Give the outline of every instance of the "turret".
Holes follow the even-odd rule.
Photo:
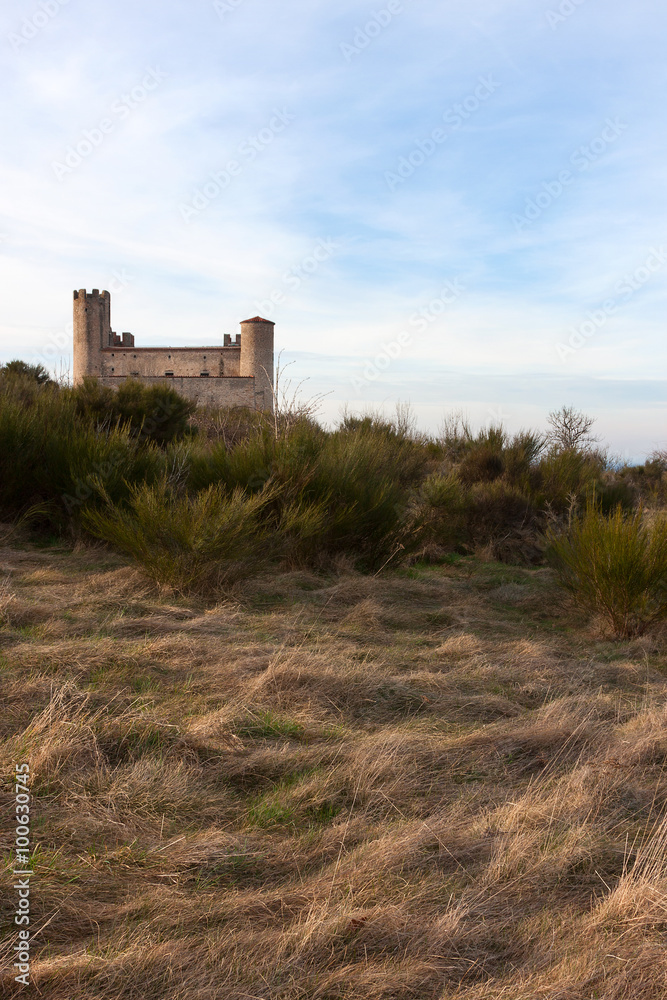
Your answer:
[[[99,377],[102,373],[101,360],[101,348],[109,345],[111,341],[110,314],[110,292],[94,289],[89,293],[83,289],[74,292],[73,339],[73,374],[74,384],[78,384],[88,375]]]
[[[274,323],[258,316],[241,323],[240,376],[255,376],[255,390],[256,408],[272,412],[273,408],[274,346]]]

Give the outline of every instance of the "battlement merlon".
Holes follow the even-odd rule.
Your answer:
[[[133,334],[124,331],[121,336],[112,331],[111,334],[110,347],[118,347],[133,348],[135,345],[135,339]]]
[[[120,336],[110,329],[110,293],[106,290],[93,289],[90,293],[81,289],[74,291],[73,353],[74,383],[78,384],[89,376],[102,379],[133,376],[149,378],[176,377],[183,378],[196,376],[216,379],[218,405],[227,405],[227,399],[236,399],[231,378],[252,378],[254,387],[247,401],[256,408],[271,412],[273,408],[274,337],[274,322],[257,316],[241,322],[241,331],[233,341],[231,335],[225,333],[220,355],[216,356],[217,349],[213,347],[189,348],[135,348],[134,335],[125,332]],[[122,370],[130,366],[123,361],[120,373],[108,357],[108,351],[137,350],[131,361],[138,361],[139,351],[143,357],[140,364],[131,365],[131,371]],[[181,364],[165,365],[164,353],[175,352],[174,362],[181,357]],[[193,353],[202,352],[202,357],[189,357]],[[212,352],[208,360],[203,352]],[[217,376],[211,365],[218,366]]]
[[[98,298],[106,299],[110,299],[110,293],[106,290],[100,291],[97,289],[93,289],[89,294],[86,289],[81,289],[79,290],[74,290],[73,295],[74,300],[81,298],[85,300],[90,300]]]

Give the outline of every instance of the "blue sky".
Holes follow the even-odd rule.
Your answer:
[[[455,4],[430,0],[378,0],[377,4],[324,0],[145,0],[140,4],[126,0],[7,0],[0,14],[0,57],[4,80],[0,201],[1,288],[0,361],[17,356],[67,368],[73,288],[110,289],[113,328],[133,331],[140,345],[217,343],[243,319],[258,312],[275,320],[277,345],[306,396],[326,392],[321,417],[334,421],[344,404],[358,410],[410,401],[422,426],[435,430],[446,412],[465,411],[476,424],[501,419],[511,428],[544,425],[548,410],[571,403],[596,416],[599,431],[617,453],[638,459],[666,442],[667,136],[664,120],[666,10],[657,0],[476,0]]]

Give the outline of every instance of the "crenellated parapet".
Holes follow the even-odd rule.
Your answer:
[[[223,343],[220,347],[140,348],[135,346],[135,337],[130,333],[115,334],[110,327],[110,292],[93,289],[90,293],[83,289],[73,292],[74,304],[74,381],[76,385],[88,376],[96,377],[106,384],[118,386],[124,378],[136,378],[152,384],[157,380],[168,380],[191,398],[206,400],[207,405],[248,405],[261,410],[273,411],[274,323],[258,316],[241,323],[241,333],[232,338],[228,333],[224,335]],[[199,379],[207,380],[207,387],[196,388]]]

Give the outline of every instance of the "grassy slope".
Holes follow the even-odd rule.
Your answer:
[[[560,600],[547,569],[525,570],[473,561],[370,578],[347,573],[327,580],[301,572],[261,578],[213,608],[158,598],[120,559],[105,550],[20,547],[0,551],[0,682],[2,689],[0,765],[4,777],[27,755],[32,767],[38,853],[32,903],[40,946],[31,971],[42,995],[55,1000],[152,998],[364,998],[659,998],[666,988],[667,873],[661,831],[654,826],[665,804],[667,656],[656,636],[617,645],[598,639]],[[7,977],[3,997],[25,995]],[[10,888],[2,907],[9,918],[14,894]],[[9,786],[3,776],[2,798],[9,805]]]

